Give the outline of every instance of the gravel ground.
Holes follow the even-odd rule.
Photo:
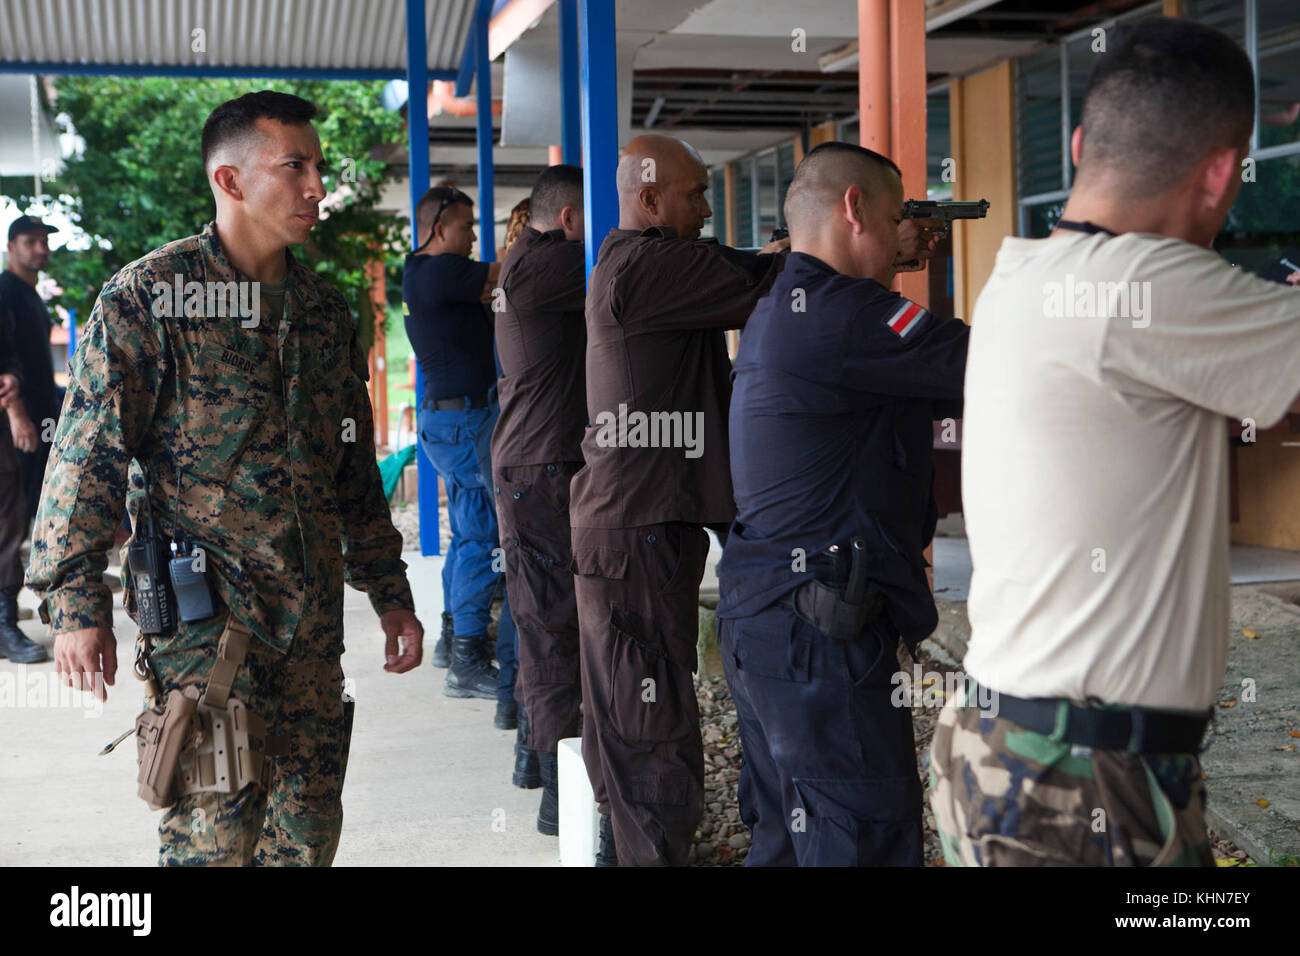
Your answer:
[[[705,755],[705,811],[687,862],[697,866],[737,866],[743,863],[750,844],[750,834],[738,817],[737,784],[742,755],[735,709],[724,678],[696,677],[696,691],[700,709]],[[939,708],[913,707],[913,717],[918,767],[923,787],[924,866],[945,866],[929,803],[928,780],[928,752]],[[1247,865],[1251,863],[1246,853],[1210,832],[1211,844],[1216,860],[1225,860],[1218,865]],[[922,650],[918,659],[924,671],[939,673],[941,682],[953,668],[929,657]],[[911,671],[912,663],[900,649],[900,669]]]
[[[391,517],[396,528],[402,534],[404,551],[419,550],[419,504],[396,503],[391,508]],[[439,509],[440,526],[443,554],[450,541],[450,532],[446,508]]]
[[[734,705],[723,677],[696,677],[696,685],[705,755],[705,808],[688,861],[691,866],[737,866],[743,863],[750,845],[750,834],[739,818],[737,790],[742,751]],[[944,866],[943,859],[929,805],[927,760],[938,708],[913,707],[914,732],[918,767],[924,791],[924,866]],[[418,550],[419,507],[415,504],[397,504],[391,509],[394,524],[403,536],[404,550]],[[1251,864],[1248,854],[1210,832],[1215,859],[1225,861],[1218,865]],[[931,658],[922,651],[919,658],[923,671],[938,673],[942,681],[953,668]],[[442,545],[444,552],[451,538],[445,509],[440,509]],[[900,669],[910,671],[913,664],[900,649]]]

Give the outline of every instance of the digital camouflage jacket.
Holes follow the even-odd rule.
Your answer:
[[[262,641],[286,651],[310,602],[341,611],[343,581],[368,593],[376,613],[414,606],[375,458],[366,366],[343,295],[290,256],[281,321],[239,315],[234,283],[249,282],[228,262],[211,222],[201,234],[168,244],[123,268],[102,290],[79,342],[37,512],[27,584],[42,595],[41,616],[57,633],[112,623],[111,593],[102,576],[121,516],[131,470],[130,512],[138,535],[144,494],[135,458],[150,472],[152,513],[162,533],[187,537],[204,550],[209,579],[221,599]]]

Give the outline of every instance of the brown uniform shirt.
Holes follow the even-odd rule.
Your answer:
[[[584,307],[586,292],[584,242],[565,240],[561,229],[543,233],[529,226],[510,249],[502,264],[499,283],[504,295],[504,308],[496,313],[496,343],[503,376],[498,381],[500,413],[492,438],[493,465],[516,466],[582,461],[581,443],[587,416],[583,360],[586,334]]]
[[[727,425],[731,367],[722,330],[740,328],[783,266],[784,256],[750,254],[714,242],[678,239],[673,229],[659,226],[641,231],[611,229],[588,281],[586,373],[589,421],[581,448],[587,465],[574,476],[571,486],[571,525],[576,528],[627,528],[672,521],[726,525],[736,515],[729,470]]]

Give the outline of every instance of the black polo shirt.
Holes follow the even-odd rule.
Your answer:
[[[720,618],[754,615],[815,574],[823,578],[829,560],[821,556],[832,543],[847,546],[855,535],[866,539],[870,578],[882,589],[895,632],[912,644],[931,633],[937,621],[922,554],[933,535],[936,517],[932,494],[932,420],[960,413],[969,328],[959,320],[942,320],[872,280],[842,276],[816,257],[793,252],[769,293],[759,301],[743,332],[734,374],[729,426],[732,476],[738,511],[719,566]]]
[[[482,397],[494,385],[497,373],[494,355],[491,311],[480,299],[489,271],[489,264],[450,253],[437,255],[407,255],[402,284],[405,328],[425,380],[425,399],[434,400],[461,396]]]
[[[0,272],[0,295],[12,315],[17,356],[23,371],[23,398],[29,415],[38,426],[44,418],[58,416],[59,406],[50,347],[51,318],[46,305],[34,288],[10,271]]]

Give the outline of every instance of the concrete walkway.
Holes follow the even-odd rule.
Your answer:
[[[442,697],[443,672],[426,661],[438,632],[441,609],[440,559],[407,554],[418,614],[427,631],[425,663],[415,672],[396,676],[383,671],[383,635],[364,595],[347,588],[345,603],[346,653],[342,663],[358,704],[344,799],[345,823],[336,865],[485,865],[550,866],[558,863],[558,840],[537,833],[534,822],[541,792],[516,789],[510,783],[514,734],[493,729],[494,702]],[[150,866],[156,862],[158,812],[151,812],[136,795],[134,755],[130,738],[109,756],[96,756],[103,745],[131,726],[142,705],[142,686],[130,675],[135,627],[119,608],[115,616],[119,658],[118,683],[101,709],[87,704],[86,696],[56,689],[53,662],[27,666],[0,660],[0,865]],[[51,646],[39,621],[24,621],[23,631]],[[24,590],[21,604],[32,608],[34,597]]]

